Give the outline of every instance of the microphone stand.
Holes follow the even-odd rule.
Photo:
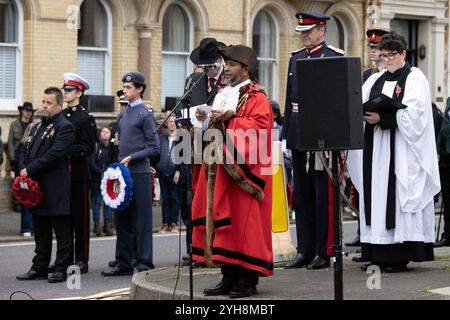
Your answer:
[[[192,205],[193,195],[191,179],[191,166],[190,161],[186,164],[187,172],[186,182],[187,184],[187,200],[189,225],[186,230],[188,239],[188,249],[187,247],[189,258],[189,282],[190,300],[193,301],[193,275],[192,252]],[[180,108],[182,103],[187,101],[187,98],[190,98],[192,94],[192,90],[203,80],[204,80],[208,70],[204,70],[201,76],[189,87],[173,109],[170,114],[168,114],[162,123],[158,127],[154,132],[155,135],[174,113]],[[190,109],[190,105],[188,109]]]

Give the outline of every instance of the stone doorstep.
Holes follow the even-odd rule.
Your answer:
[[[446,287],[444,288],[435,289],[431,290],[428,290],[428,292],[435,294],[443,295],[445,296],[449,296],[450,298],[450,287]]]

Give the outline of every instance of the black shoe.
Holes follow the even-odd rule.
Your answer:
[[[110,270],[102,271],[101,273],[104,277],[123,276],[128,276],[133,275],[133,269],[125,270],[120,269],[116,267]]]
[[[113,260],[108,262],[108,267],[113,268],[114,268],[118,265],[118,261],[117,260]]]
[[[406,265],[398,265],[396,266],[386,266],[380,269],[384,272],[387,273],[395,273],[409,271]]]
[[[361,236],[356,236],[355,239],[350,242],[345,243],[345,246],[350,247],[354,247],[361,246],[360,237]]]
[[[88,263],[82,262],[83,261],[79,261],[74,264],[78,267],[79,267],[81,275],[82,274],[88,273]]]
[[[330,267],[330,260],[328,257],[316,256],[307,267],[308,270],[313,270],[326,268]]]
[[[48,269],[48,273],[50,274],[55,272],[55,264],[50,264],[52,265],[49,265]]]
[[[203,292],[205,296],[210,296],[225,295],[229,294],[232,289],[233,289],[233,285],[227,284],[225,284],[222,280],[217,286],[212,288],[208,288],[204,289],[204,292]]]
[[[102,235],[100,226],[100,222],[99,221],[95,221],[97,222],[94,222],[94,228],[93,233],[98,237]]]
[[[353,262],[361,263],[362,262],[369,262],[369,260],[364,258],[361,256],[354,256],[352,259]]]
[[[371,266],[377,266],[377,265],[372,263],[372,262],[369,263],[364,265],[360,267],[361,270],[366,271],[367,271],[367,269]]]
[[[43,280],[47,279],[47,274],[36,272],[38,271],[31,270],[26,273],[18,276],[15,278],[20,281],[39,280]]]
[[[236,285],[229,294],[229,297],[233,299],[247,297],[257,294],[256,286],[248,286]]]
[[[50,283],[54,283],[65,282],[67,278],[66,274],[61,272],[55,272],[48,276],[48,282]]]
[[[295,260],[284,267],[285,269],[289,269],[305,267],[314,259],[311,257],[307,257],[302,254],[298,254]]]
[[[450,239],[445,237],[442,237],[438,242],[434,243],[434,247],[437,247],[450,246]]]
[[[197,261],[193,261],[192,265],[194,269],[195,268],[206,268],[206,265],[204,263]]]
[[[104,221],[103,233],[107,236],[113,236],[114,234],[113,230],[112,229],[112,223],[110,219],[108,219]]]

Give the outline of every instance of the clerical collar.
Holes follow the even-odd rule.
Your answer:
[[[132,102],[130,102],[129,107],[131,107],[132,108],[142,104],[143,103],[142,99],[138,99]]]
[[[321,49],[325,46],[325,42],[324,41],[312,47],[306,49],[309,55],[311,55],[315,53]]]
[[[388,71],[387,72],[386,80],[389,81],[397,81],[400,77],[405,69],[406,68],[410,69],[411,68],[409,62],[406,62],[404,66],[401,68],[397,70],[393,73],[392,73]]]

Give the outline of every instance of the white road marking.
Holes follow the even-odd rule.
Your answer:
[[[5,247],[14,247],[27,246],[31,246],[35,245],[34,241],[28,241],[24,242],[16,242],[0,244],[0,248]],[[93,242],[98,242],[116,240],[116,236],[112,237],[107,237],[91,238],[90,241]],[[169,233],[165,234],[154,234],[154,238],[174,237],[178,237],[180,233]],[[52,244],[56,244],[56,240],[53,240]],[[185,234],[184,230],[181,234],[181,235],[185,235]]]

